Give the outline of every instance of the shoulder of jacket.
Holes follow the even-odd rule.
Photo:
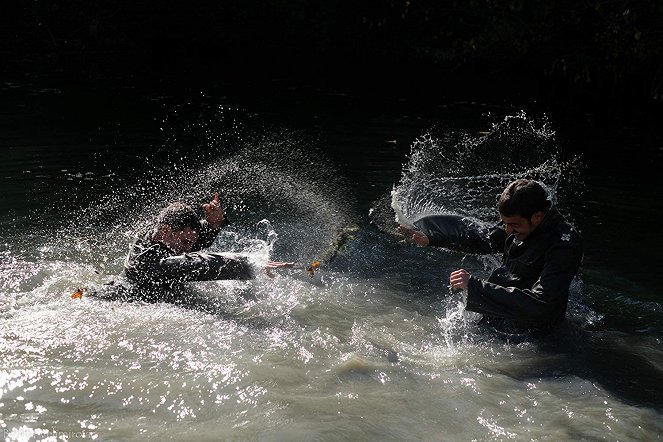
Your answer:
[[[572,225],[566,222],[559,224],[556,229],[553,230],[553,240],[557,245],[576,247],[580,246],[581,242],[581,238],[579,234]]]

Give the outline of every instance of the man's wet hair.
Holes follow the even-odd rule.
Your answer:
[[[200,223],[199,216],[193,208],[187,204],[180,202],[174,202],[162,209],[159,214],[157,220],[157,229],[167,224],[173,231],[181,231],[188,227],[198,232],[200,231]]]
[[[508,217],[515,216],[521,216],[530,220],[532,215],[538,211],[547,212],[550,208],[552,204],[548,198],[548,194],[541,184],[534,180],[524,179],[517,179],[508,184],[498,199],[498,209],[501,214]]]

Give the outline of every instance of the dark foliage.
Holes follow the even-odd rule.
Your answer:
[[[287,0],[200,1],[182,2],[167,0],[156,2],[93,0],[37,0],[23,3],[6,24],[0,50],[10,69],[46,59],[111,60],[140,69],[186,66],[192,70],[204,67],[210,75],[249,74],[330,77],[345,81],[380,79],[386,84],[403,79],[429,84],[441,79],[471,75],[478,79],[507,78],[516,83],[525,79],[545,86],[544,95],[571,94],[615,100],[656,101],[663,98],[663,2],[656,0],[565,0],[553,2],[542,0],[468,0],[446,1],[420,0],[319,1]]]

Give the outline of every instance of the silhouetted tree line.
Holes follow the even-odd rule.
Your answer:
[[[155,2],[96,0],[32,0],[21,4],[19,13],[5,27],[6,36],[0,45],[4,58],[20,62],[41,57],[110,55],[125,55],[148,65],[183,60],[203,60],[210,66],[255,69],[277,67],[314,75],[316,71],[352,76],[352,70],[383,69],[384,75],[415,69],[431,69],[450,74],[476,73],[522,77],[536,77],[600,95],[627,96],[643,100],[663,100],[663,0],[467,0],[449,1],[423,0],[240,0],[161,1]]]

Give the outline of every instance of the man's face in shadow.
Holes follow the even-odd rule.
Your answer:
[[[159,242],[160,242],[173,250],[177,253],[186,253],[191,252],[198,239],[198,232],[190,227],[186,227],[182,230],[174,230],[168,225],[163,225],[154,239]]]
[[[505,231],[509,235],[513,234],[517,240],[524,241],[536,228],[541,222],[545,216],[545,212],[537,212],[530,218],[523,217],[519,215],[507,216],[500,214],[500,218],[504,224]]]

